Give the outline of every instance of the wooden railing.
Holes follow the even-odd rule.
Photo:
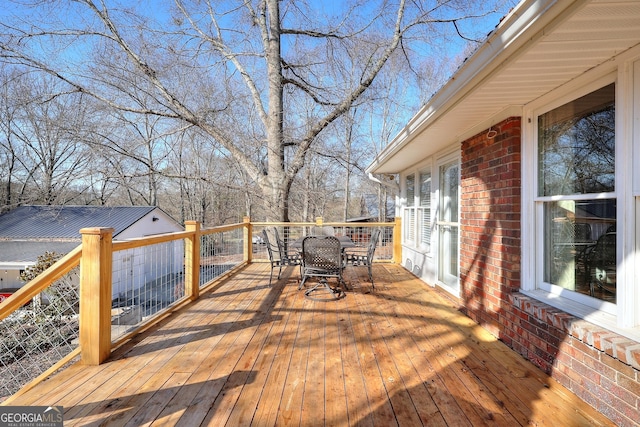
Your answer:
[[[338,230],[352,230],[360,228],[364,229],[381,228],[389,229],[391,236],[391,255],[388,259],[384,259],[385,262],[401,263],[401,226],[400,219],[396,218],[395,222],[362,222],[358,223],[350,222],[324,222],[322,217],[318,217],[315,222],[251,222],[250,231],[254,231],[266,227],[276,227],[289,230],[288,236],[294,238],[308,233],[312,227],[330,226]]]
[[[389,261],[396,263],[400,262],[400,223],[398,219],[395,223],[350,223],[342,222],[324,223],[321,217],[314,222],[283,223],[263,222],[252,222],[247,218],[241,223],[203,229],[197,221],[188,221],[185,226],[185,231],[144,237],[123,241],[112,241],[113,228],[87,228],[80,230],[82,243],[44,272],[21,288],[10,297],[0,304],[0,322],[44,291],[53,283],[76,267],[80,267],[79,350],[71,354],[40,376],[42,378],[79,352],[83,364],[98,365],[108,358],[113,347],[118,345],[183,305],[199,298],[200,292],[217,282],[220,277],[202,285],[200,277],[201,265],[201,240],[204,236],[235,230],[242,228],[242,261],[223,275],[226,277],[242,266],[254,261],[254,247],[253,238],[261,228],[270,226],[283,227],[300,233],[308,227],[327,225],[344,229],[380,227],[390,228],[392,232],[392,243],[393,253]],[[113,343],[111,335],[111,322],[113,254],[117,252],[166,242],[184,240],[184,297],[175,303],[168,309],[150,319]]]

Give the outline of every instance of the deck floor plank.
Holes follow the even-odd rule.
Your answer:
[[[423,345],[425,345],[431,360],[435,363],[445,382],[454,393],[456,399],[465,409],[465,416],[471,418],[474,413],[478,416],[472,419],[473,425],[497,425],[512,426],[516,423],[512,416],[501,407],[497,398],[489,393],[483,385],[478,380],[474,373],[465,366],[464,361],[468,356],[468,352],[464,346],[465,340],[456,334],[447,331],[455,330],[455,325],[450,323],[447,317],[430,319],[429,333],[421,336]],[[396,294],[392,293],[394,300],[392,305],[396,311],[400,313],[398,321],[394,323],[400,326],[398,333],[404,336],[412,336],[411,331],[415,327],[420,325],[404,321],[413,317],[415,309],[413,305],[406,305],[405,301],[411,296],[405,293]]]
[[[147,426],[154,422],[162,412],[167,402],[173,399],[178,393],[189,377],[189,373],[180,372],[176,372],[169,377],[159,390],[149,391],[150,397],[145,404],[134,406],[137,410],[125,425],[130,427]],[[107,419],[107,425],[111,424],[111,419]],[[122,422],[116,422],[115,425],[122,425]]]
[[[362,377],[364,381],[367,392],[370,413],[373,418],[374,425],[381,425],[390,426],[397,425],[397,420],[389,396],[382,380],[380,368],[377,362],[377,357],[374,343],[371,336],[368,331],[367,322],[371,322],[367,313],[371,308],[364,298],[354,298],[357,302],[357,311],[354,311],[351,322],[353,327],[362,369]],[[347,298],[354,296],[359,297],[357,293],[347,295]]]
[[[411,399],[410,390],[403,381],[402,372],[407,366],[398,366],[398,360],[387,345],[387,340],[393,339],[394,331],[387,319],[375,313],[376,309],[368,305],[362,313],[365,319],[366,331],[371,338],[381,378],[392,407],[398,425],[421,425],[420,417]],[[374,305],[383,312],[388,308],[388,301],[381,299]]]
[[[262,324],[260,328],[265,336],[259,340],[263,343],[260,348],[254,348],[248,347],[245,353],[247,362],[241,364],[249,369],[250,359],[255,359],[245,383],[238,391],[238,398],[241,393],[243,399],[238,399],[225,424],[235,426],[248,425],[253,421],[259,402],[266,387],[269,375],[273,371],[280,342],[287,326],[290,311],[286,308],[285,298],[279,298],[272,311],[273,321],[268,321]],[[283,290],[272,288],[272,293],[283,292]],[[254,337],[254,346],[258,347],[260,343]]]
[[[346,299],[337,304],[323,304],[331,309],[327,311],[325,331],[325,390],[326,394],[325,401],[325,426],[339,426],[343,425],[345,420],[348,420],[348,412],[343,361],[341,349],[342,343],[340,331],[340,327],[344,320],[343,308]],[[322,304],[322,302],[317,302],[317,304]]]
[[[253,370],[260,356],[274,324],[281,323],[278,318],[276,304],[279,300],[280,291],[273,287],[264,289],[266,296],[262,304],[256,309],[252,310],[247,314],[250,318],[247,326],[240,331],[241,337],[239,345],[245,347],[236,363],[234,371],[229,373],[230,377],[223,388],[220,397],[205,418],[205,422],[210,425],[226,425],[236,405],[255,405],[255,400],[251,397],[240,399],[247,383],[259,380],[259,373]],[[265,365],[270,366],[272,358],[265,360]],[[266,378],[265,370],[262,366],[263,378]]]
[[[429,387],[433,383],[422,378],[425,372],[433,373],[434,369],[427,358],[413,356],[425,354],[417,350],[414,342],[415,336],[415,327],[410,320],[419,315],[412,306],[410,310],[403,309],[400,305],[405,299],[410,299],[412,291],[405,293],[400,293],[401,288],[393,287],[392,277],[387,274],[385,270],[379,268],[378,271],[384,273],[377,276],[384,277],[383,283],[387,284],[388,297],[385,303],[388,310],[382,310],[381,314],[387,320],[387,324],[390,329],[389,336],[386,342],[400,370],[404,386],[409,392],[417,412],[424,424],[435,425],[447,425],[443,413],[448,415],[449,422],[455,420],[455,425],[464,425],[467,421],[456,403],[449,399],[443,406],[438,400],[437,388]]]
[[[439,317],[433,309],[434,305],[431,299],[425,302],[421,301],[419,309],[399,309],[394,305],[394,315],[397,322],[404,322],[402,345],[407,356],[415,367],[416,378],[425,386],[443,417],[449,425],[466,426],[472,425],[453,394],[449,392],[445,379],[439,372],[432,362],[429,351],[424,344],[429,340],[431,336],[421,334],[421,328],[431,329],[434,323],[433,318]],[[412,304],[406,301],[413,301],[415,292],[409,288],[406,293],[395,297],[396,304],[405,301],[411,308]],[[387,289],[391,288],[394,279],[389,275],[385,281]],[[381,268],[377,269],[379,278]]]
[[[225,339],[231,338],[226,333],[239,318],[253,300],[239,294],[229,293],[217,300],[218,303],[225,303],[224,307],[216,307],[212,302],[213,298],[208,298],[208,304],[204,304],[198,309],[203,313],[214,313],[207,322],[209,333],[200,337],[201,344],[191,355],[186,354],[187,358],[182,365],[181,369],[188,367],[194,370],[180,393],[170,400],[157,420],[157,425],[174,425],[185,414],[201,391],[209,382],[211,373],[222,358],[226,350]],[[189,414],[197,414],[197,411],[190,411]]]
[[[269,264],[255,264],[240,271],[197,300],[115,350],[108,361],[99,367],[73,365],[6,403],[12,405],[61,405],[65,407],[65,425],[130,425],[195,426],[199,425],[308,426],[522,425],[614,425],[586,404],[462,314],[444,292],[429,287],[397,265],[374,264],[375,289],[371,288],[366,269],[348,268],[344,275],[352,287],[341,301],[309,301],[297,287],[297,269],[290,268],[268,288]]]
[[[411,344],[411,337],[407,336],[405,340],[401,340],[394,337],[386,340],[386,344],[397,366],[403,388],[407,390],[414,407],[423,424],[427,424],[435,426],[445,426],[446,423],[441,411],[434,399],[422,380],[419,371],[423,369],[423,364],[415,365],[415,359],[412,359],[407,353],[407,349]],[[399,333],[396,330],[394,334]]]
[[[302,425],[324,425],[325,421],[325,390],[324,386],[325,374],[324,369],[325,359],[324,338],[325,314],[325,310],[317,310],[317,303],[310,300],[307,306],[311,313],[309,328],[310,332],[310,346],[308,359],[303,381],[304,385],[300,421]]]
[[[295,342],[302,312],[296,308],[296,304],[302,300],[295,295],[300,294],[294,286],[288,286],[283,288],[284,295],[282,307],[283,325],[277,345],[274,349],[274,360],[265,383],[261,391],[260,399],[257,403],[252,422],[255,425],[275,425],[280,405],[280,399],[275,397],[283,395],[287,376],[291,365],[295,347]]]
[[[214,418],[219,409],[224,411],[228,404],[224,394],[230,389],[237,387],[245,379],[246,371],[238,368],[239,361],[255,333],[256,329],[265,318],[259,314],[261,309],[268,314],[267,307],[275,301],[275,295],[265,289],[259,295],[255,282],[251,281],[248,286],[249,294],[237,292],[237,298],[250,299],[250,303],[242,310],[234,321],[229,323],[229,328],[225,333],[222,340],[214,347],[210,357],[214,364],[205,383],[186,410],[183,416],[179,419],[178,424],[189,427],[203,423],[207,423],[207,419]],[[263,298],[257,298],[257,296],[262,294]]]
[[[311,335],[313,330],[309,322],[310,314],[307,310],[312,301],[305,300],[301,295],[301,291],[297,291],[297,295],[293,297],[295,303],[293,309],[298,311],[297,322],[297,327],[294,340],[293,349],[281,397],[275,425],[282,426],[298,426],[301,422],[302,403],[304,398],[305,380],[306,373],[311,347]]]
[[[354,329],[352,322],[352,312],[357,309],[357,298],[345,298],[345,304],[344,311],[340,313],[339,320],[340,354],[342,362],[345,388],[347,411],[346,419],[349,425],[357,425],[362,427],[374,425],[369,399],[363,374],[360,356],[358,352],[358,347]]]
[[[51,401],[59,401],[63,399],[69,394],[82,385],[86,380],[87,376],[91,376],[84,367],[75,364],[56,374],[57,382],[46,381],[38,384],[38,394],[26,393],[18,398],[23,406],[37,405],[40,400],[45,399]],[[94,367],[94,371],[102,371],[110,368],[103,367]]]
[[[97,419],[102,416],[97,409],[105,407],[105,402],[109,402],[111,397],[119,390],[120,390],[134,378],[140,372],[133,369],[126,368],[117,371],[117,374],[111,377],[98,388],[88,393],[86,389],[82,387],[77,389],[85,392],[85,397],[76,404],[72,406],[67,401],[65,408],[65,426],[71,426],[91,423],[93,419]],[[97,413],[99,415],[89,415]]]

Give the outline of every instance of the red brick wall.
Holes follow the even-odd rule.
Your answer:
[[[610,331],[573,316],[520,293],[513,293],[510,297],[504,326],[505,333],[512,337],[512,347],[592,406],[621,426],[640,426],[640,344]]]
[[[520,118],[510,118],[488,130],[462,143],[461,166],[461,206],[460,267],[462,297],[467,314],[477,322],[511,345],[510,338],[503,333],[501,316],[505,313],[504,306],[509,294],[520,288],[520,205],[521,172],[520,168],[521,124]]]
[[[521,118],[510,118],[462,143],[461,152],[460,270],[462,311],[497,337],[622,427],[640,425],[640,343],[634,342],[519,293],[521,253],[520,222],[521,192]]]

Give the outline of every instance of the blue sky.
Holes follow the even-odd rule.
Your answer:
[[[411,47],[425,58],[435,54],[436,60],[450,68],[444,73],[450,73],[459,65],[455,62],[462,60],[462,51],[467,47],[468,42],[454,35],[445,42],[435,43],[414,43]],[[459,22],[459,29],[466,37],[482,39],[498,24],[500,20],[516,2],[512,0],[495,0],[501,6],[498,11],[480,19]],[[169,7],[175,7],[173,1],[147,0],[105,0],[107,4],[111,6],[115,5],[120,8],[133,8],[153,19],[161,22],[169,18]],[[88,14],[83,14],[84,18],[73,12],[73,8],[84,7],[70,1],[45,2],[46,7],[41,7],[37,10],[45,13],[45,18],[51,22],[58,18],[66,21],[71,25],[78,23],[82,19],[97,19]],[[319,15],[327,14],[341,20],[347,12],[347,6],[348,2],[327,0],[311,0],[309,4],[311,8],[310,14],[316,9]],[[405,110],[402,121],[409,118],[425,98],[431,95],[428,91],[437,89],[435,87],[427,89],[416,87],[409,87],[404,92],[406,106],[412,111]],[[72,59],[68,62],[77,62],[83,64],[82,58],[87,52],[85,44],[69,44],[68,50],[60,57]],[[16,14],[20,15],[19,5],[29,2],[29,0],[20,0],[16,2],[9,0],[4,0],[4,7],[0,8],[0,21],[5,21],[9,15]],[[360,1],[361,5],[359,12],[365,14],[385,0],[367,0]],[[213,0],[214,6],[226,6],[237,5],[239,1],[221,1]],[[281,10],[284,14],[288,8],[295,4],[285,0],[281,5]],[[453,12],[446,11],[441,14],[445,18],[453,16]],[[32,48],[46,50],[47,45],[36,45]],[[453,34],[453,24],[443,24]],[[33,4],[44,4],[39,0],[33,0]],[[315,17],[307,17],[312,25]],[[440,79],[447,79],[450,75],[441,75]],[[421,69],[422,64],[417,64],[417,72]],[[390,20],[395,19],[391,15]]]

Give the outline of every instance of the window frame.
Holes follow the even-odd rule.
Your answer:
[[[433,181],[433,174],[431,162],[430,162],[408,172],[403,176],[402,183],[402,194],[403,198],[402,211],[403,224],[402,229],[402,244],[413,249],[425,254],[430,254],[433,246],[433,235],[434,221],[433,216],[434,192],[433,185],[430,186],[427,205],[422,204],[422,191],[421,177],[427,173],[430,177],[432,183]],[[424,242],[424,213],[425,209],[429,209],[428,234],[428,242]],[[409,192],[409,181],[413,179],[413,197],[411,198]]]
[[[416,172],[418,187],[416,198],[416,242],[418,247],[422,252],[427,253],[431,252],[434,225],[433,212],[433,177],[432,168],[429,166],[420,169]],[[422,182],[422,177],[427,175],[429,176],[429,190],[426,194],[427,203],[423,203]],[[424,219],[424,213],[428,210],[428,220],[426,225]]]
[[[633,284],[640,271],[640,267],[636,267],[640,261],[636,248],[640,239],[640,171],[632,166],[640,164],[640,129],[633,129],[634,113],[636,122],[640,116],[640,48],[598,68],[589,71],[567,85],[525,106],[523,110],[522,171],[522,265],[521,291],[529,296],[635,340],[640,340],[640,286]],[[597,197],[615,198],[617,202],[616,222],[619,230],[616,243],[617,259],[617,304],[609,303],[556,286],[543,284],[544,202],[564,200],[562,196],[538,196],[538,116],[612,83],[616,83],[615,100],[615,188],[613,192],[599,194]],[[593,198],[594,194],[565,197],[572,200]]]
[[[416,173],[412,172],[403,177],[403,190],[404,200],[402,212],[403,227],[402,240],[403,244],[410,246],[414,246],[416,241],[416,209],[415,193]],[[409,192],[409,180],[413,179],[412,191],[411,198]]]
[[[534,118],[535,126],[534,132],[536,145],[536,163],[535,168],[538,178],[536,182],[536,195],[534,201],[536,211],[535,220],[537,234],[536,245],[536,271],[539,275],[537,282],[538,289],[554,294],[562,295],[569,300],[582,304],[590,308],[614,315],[617,311],[616,304],[593,298],[548,282],[544,281],[545,259],[549,254],[544,244],[548,239],[546,225],[547,221],[545,207],[554,202],[577,202],[595,199],[612,200],[618,201],[616,189],[612,191],[597,193],[558,195],[541,195],[540,187],[542,183],[540,179],[540,170],[539,135],[538,119],[546,113],[598,90],[611,84],[615,84],[615,78],[611,75],[612,81],[609,83],[591,90],[591,86],[584,94],[577,92],[569,95],[569,101],[563,101],[557,106],[541,109],[535,112]],[[617,155],[617,147],[618,139],[616,135],[615,140],[615,150]],[[616,265],[620,263],[620,258],[618,252]],[[615,182],[620,180],[616,171]],[[616,124],[618,119],[616,107]],[[617,107],[617,97],[614,102]]]

